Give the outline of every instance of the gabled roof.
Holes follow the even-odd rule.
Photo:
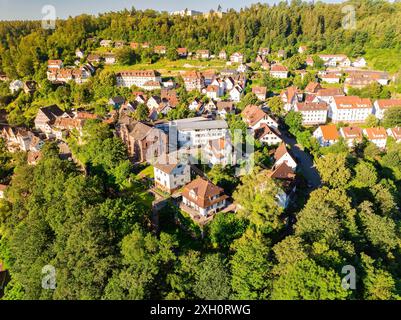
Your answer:
[[[307,111],[328,110],[328,106],[327,103],[323,102],[316,103],[312,102],[305,102],[303,103],[298,103],[297,105],[297,109],[302,112],[303,111]]]
[[[288,166],[286,162],[282,162],[281,164],[274,168],[273,167],[273,171],[270,173],[270,177],[274,179],[286,180],[290,180],[295,179],[296,175],[294,171],[291,167]]]
[[[340,88],[322,88],[317,91],[317,96],[323,97],[340,96],[344,96],[344,93],[342,89]]]
[[[382,109],[387,109],[393,107],[401,107],[401,99],[379,99],[376,101],[378,106]]]
[[[185,186],[182,193],[183,197],[188,199],[198,205],[199,207],[204,208],[208,207],[225,199],[228,198],[224,193],[224,190],[221,188],[202,178],[197,178]],[[191,193],[194,193],[195,197],[192,197]],[[213,200],[211,199],[216,196],[218,197]]]
[[[255,130],[255,137],[256,139],[260,139],[269,134],[273,134],[278,137],[280,137],[280,134],[274,129],[269,127],[267,124],[263,123],[259,128]]]
[[[51,106],[40,108],[40,112],[41,110],[49,120],[53,121],[58,117],[62,116],[65,113],[56,105],[51,105]]]
[[[344,138],[345,139],[350,139],[354,140],[354,139],[358,140],[362,140],[362,135],[363,137],[362,130],[362,129],[358,127],[344,127],[340,129],[341,134]]]
[[[400,140],[401,138],[401,127],[394,127],[396,128],[392,128],[388,129],[389,131],[396,140]]]
[[[310,82],[307,86],[304,91],[308,93],[317,93],[318,89],[321,89],[322,88],[320,84],[321,83],[315,82]]]
[[[288,150],[285,143],[284,142],[279,145],[279,146],[276,150],[274,154],[274,158],[276,162],[277,161],[281,159],[284,155],[288,153],[289,154]]]
[[[385,128],[381,127],[378,127],[374,128],[368,128],[364,129],[364,132],[366,136],[367,136],[369,140],[378,140],[378,139],[382,140],[387,139],[387,133]]]
[[[256,124],[265,117],[268,116],[262,109],[255,105],[249,105],[242,111],[242,116],[249,126],[253,126]]]
[[[287,67],[284,66],[280,64],[275,64],[271,66],[270,72],[288,72],[288,71]]]
[[[327,141],[330,140],[337,140],[340,138],[336,125],[323,125],[318,128],[320,128],[322,133],[323,139]]]
[[[335,98],[334,96],[334,101],[338,109],[355,109],[368,108],[372,108],[372,103],[370,99],[368,98],[361,98],[357,96],[336,96]]]

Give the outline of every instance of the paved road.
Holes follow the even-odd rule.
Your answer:
[[[291,146],[291,151],[297,159],[297,162],[305,178],[312,189],[316,189],[321,185],[321,181],[320,176],[317,170],[314,166],[313,160],[311,156],[300,148],[297,144],[296,139],[287,135],[286,131],[282,130],[282,137],[285,143]]]

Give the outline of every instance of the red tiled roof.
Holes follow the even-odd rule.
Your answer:
[[[202,208],[206,208],[227,198],[224,194],[224,190],[208,181],[201,178],[197,178],[185,186],[182,192],[182,196],[193,202],[197,205]],[[191,196],[191,191],[194,191],[195,195],[195,198]],[[216,196],[218,197],[213,200],[211,199]]]
[[[354,109],[359,108],[357,109],[366,108],[372,108],[372,103],[370,99],[366,98],[361,98],[357,96],[342,96],[344,97],[336,96],[338,97],[334,97],[334,101],[338,109]]]
[[[322,132],[323,138],[326,140],[338,140],[339,138],[339,134],[336,126],[334,125],[322,125],[324,126],[320,126],[320,128]]]
[[[375,128],[366,128],[364,131],[369,140],[386,139],[387,139],[387,133],[384,127],[377,127]]]

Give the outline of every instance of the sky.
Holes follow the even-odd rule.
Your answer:
[[[134,6],[137,9],[145,9],[149,8],[161,11],[169,11],[181,10],[186,8],[204,12],[212,9],[216,10],[220,3],[224,11],[228,8],[238,9],[257,2],[266,3],[273,3],[277,1],[273,0],[186,0],[187,1],[179,0],[123,0],[0,0],[0,20],[24,20],[31,19],[40,20],[47,14],[42,12],[42,8],[47,5],[51,5],[55,8],[57,18],[66,18],[69,16],[75,16],[83,13],[94,14],[105,12],[120,10],[126,8],[130,9]],[[333,0],[330,2],[338,2],[341,0]]]

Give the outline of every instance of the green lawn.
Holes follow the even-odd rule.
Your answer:
[[[365,55],[365,59],[367,60],[369,68],[386,71],[390,73],[394,73],[401,70],[401,50],[397,49],[368,49]]]
[[[149,165],[140,172],[139,171],[138,176],[143,177],[147,177],[153,179],[154,177],[154,170],[153,166]]]
[[[109,66],[105,66],[105,70],[111,70],[117,72],[124,70],[155,70],[159,72],[164,76],[172,76],[177,75],[180,71],[191,70],[203,70],[212,69],[221,70],[226,68],[225,61],[219,60],[209,60],[205,61],[199,60],[193,60],[181,59],[176,61],[172,61],[165,58],[160,60],[153,64],[147,63],[140,63],[129,66],[130,65],[120,65],[118,64]]]

